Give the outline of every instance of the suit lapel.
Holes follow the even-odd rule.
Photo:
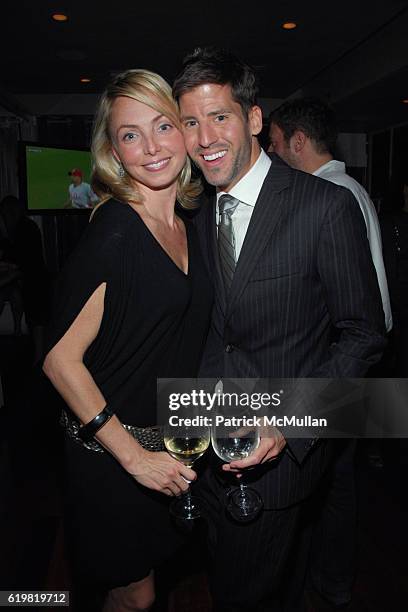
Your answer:
[[[264,182],[253,212],[248,228],[234,275],[227,306],[226,319],[230,317],[243,291],[249,280],[253,270],[272,235],[281,216],[283,200],[283,192],[290,184],[292,179],[291,174],[291,169],[274,156],[272,164]]]

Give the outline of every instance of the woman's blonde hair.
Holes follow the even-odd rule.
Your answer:
[[[158,74],[142,69],[132,69],[118,74],[107,87],[99,102],[95,118],[91,149],[93,158],[92,187],[103,202],[111,196],[126,202],[142,203],[143,199],[142,193],[136,191],[130,176],[125,172],[124,176],[119,176],[119,165],[112,153],[112,139],[110,131],[110,120],[113,102],[117,98],[122,96],[131,98],[148,106],[169,119],[177,128],[181,130],[178,107],[172,96],[172,92],[168,83]],[[193,208],[195,199],[201,191],[201,181],[192,181],[190,160],[187,155],[185,164],[178,178],[177,193],[177,200],[185,208]]]

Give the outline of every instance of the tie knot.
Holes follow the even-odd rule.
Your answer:
[[[239,200],[228,194],[223,194],[219,199],[218,204],[220,216],[225,213],[230,215],[229,216],[233,214],[239,203]]]

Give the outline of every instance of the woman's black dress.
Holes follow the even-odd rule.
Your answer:
[[[208,326],[212,299],[212,290],[200,252],[195,228],[186,220],[189,262],[187,275],[180,270],[163,249],[131,206],[111,199],[100,207],[68,262],[59,283],[56,307],[49,337],[48,350],[64,335],[86,302],[100,284],[106,282],[103,320],[97,337],[84,355],[84,362],[107,400],[123,423],[140,426],[154,425],[156,421],[156,378],[196,377]],[[89,450],[67,437],[66,443],[67,537],[77,569],[86,574],[88,583],[94,582],[108,589],[139,580],[174,551],[181,539],[169,518],[168,497],[139,485],[108,452],[101,453]]]

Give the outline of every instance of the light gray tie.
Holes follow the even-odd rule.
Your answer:
[[[219,198],[218,205],[220,218],[218,228],[218,246],[221,268],[227,293],[231,286],[236,266],[235,239],[234,230],[231,218],[240,201],[227,193]]]

